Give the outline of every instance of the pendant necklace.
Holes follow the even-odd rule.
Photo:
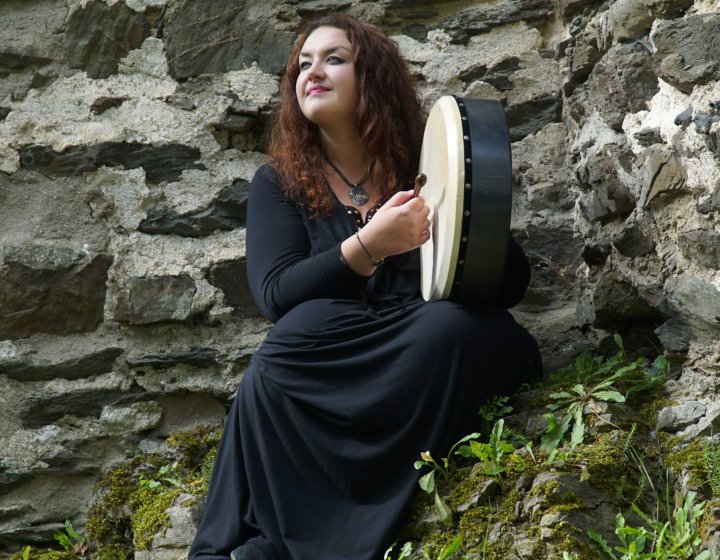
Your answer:
[[[367,192],[361,185],[369,178],[370,166],[362,178],[355,184],[349,181],[336,165],[328,158],[326,156],[326,159],[330,165],[338,175],[350,189],[349,196],[352,202],[357,206],[363,206],[368,202],[370,197]]]

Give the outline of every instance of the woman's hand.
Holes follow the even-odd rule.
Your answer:
[[[430,237],[429,229],[430,225],[429,217],[430,211],[422,196],[413,197],[413,191],[400,191],[394,195],[380,208],[367,225],[363,227],[360,233],[363,242],[371,254],[379,259],[409,251],[418,247],[425,243]]]

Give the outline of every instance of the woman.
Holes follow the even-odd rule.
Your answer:
[[[428,209],[421,196],[413,198],[407,182],[416,172],[424,117],[407,70],[394,43],[374,27],[334,15],[309,24],[292,53],[281,88],[281,104],[271,140],[271,163],[258,170],[251,187],[247,228],[247,270],[252,293],[261,312],[275,323],[241,381],[219,449],[204,516],[190,554],[191,559],[322,560],[376,560],[393,541],[417,489],[417,473],[412,464],[426,448],[441,453],[473,428],[479,406],[491,395],[509,392],[541,369],[536,343],[504,310],[518,302],[527,286],[530,270],[520,247],[511,241],[503,288],[493,310],[476,310],[446,301],[424,302],[419,295],[419,246],[429,239]]]

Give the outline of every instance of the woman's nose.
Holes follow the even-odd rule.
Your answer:
[[[324,76],[324,72],[320,63],[321,62],[317,61],[312,63],[312,64],[308,71],[308,80],[314,81],[317,79],[322,79]]]

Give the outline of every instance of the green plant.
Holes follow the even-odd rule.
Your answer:
[[[27,545],[22,550],[22,560],[29,560],[30,556],[31,548],[31,546]]]
[[[83,556],[88,552],[88,547],[85,536],[77,532],[74,528],[70,520],[66,520],[64,524],[64,530],[55,533],[54,538],[58,543],[66,552],[70,552],[79,556]],[[25,550],[23,550],[23,555],[25,554]]]
[[[621,370],[622,375],[618,382],[626,396],[652,392],[661,388],[671,372],[671,363],[663,354],[651,361],[644,357],[639,357],[633,361],[629,361],[620,335],[616,333],[613,338],[618,350],[613,356],[606,358],[588,350],[584,351],[575,358],[572,363],[551,373],[548,377],[548,381],[551,386],[567,385],[571,383],[580,383],[584,385],[589,385],[607,377]]]
[[[506,396],[496,395],[483,404],[478,411],[478,415],[481,420],[481,433],[489,436],[493,425],[497,420],[505,417],[513,411],[513,407],[508,404],[510,399]]]
[[[462,444],[469,441],[475,440],[481,435],[475,432],[466,436],[454,444],[446,457],[440,459],[440,463],[433,458],[430,451],[421,452],[421,460],[414,463],[414,467],[418,470],[428,466],[431,470],[420,478],[418,482],[422,490],[429,494],[434,493],[434,505],[437,516],[442,523],[449,526],[452,522],[452,512],[445,502],[436,490],[436,477],[439,473],[445,479],[448,475],[450,457],[457,448]]]
[[[621,513],[617,514],[615,532],[620,542],[613,550],[604,538],[593,529],[588,529],[588,536],[597,543],[601,550],[612,560],[690,560],[710,560],[710,554],[708,550],[700,551],[702,543],[699,530],[699,521],[703,515],[705,503],[695,504],[696,492],[688,492],[683,502],[676,506],[670,520],[664,522],[648,517],[635,503],[631,506],[633,512],[639,516],[646,526],[635,527],[626,524],[626,519]],[[614,553],[620,553],[621,557]]]
[[[586,406],[596,401],[625,403],[629,395],[642,393],[660,387],[669,373],[670,367],[669,361],[663,356],[659,356],[652,363],[641,357],[632,362],[628,362],[621,337],[617,333],[613,337],[619,352],[607,359],[587,351],[580,354],[571,365],[556,371],[550,377],[550,381],[556,386],[561,387],[573,384],[569,389],[552,392],[549,396],[553,401],[546,406],[551,412],[543,415],[549,425],[541,442],[541,448],[552,450],[557,448],[570,431],[570,446],[575,447],[584,441],[585,427],[584,415]],[[557,410],[563,411],[559,416],[554,415]]]
[[[396,560],[402,560],[410,557],[413,551],[412,544],[411,542],[406,542],[400,551],[400,553]],[[383,560],[393,560],[391,554],[393,551],[393,549],[397,543],[393,543],[386,551],[383,557]]]
[[[548,421],[548,427],[541,443],[541,449],[556,449],[572,424],[570,442],[571,446],[575,447],[583,442],[585,429],[584,412],[586,405],[594,401],[616,402],[621,403],[626,401],[625,397],[612,384],[624,374],[622,368],[608,378],[590,387],[577,383],[568,391],[553,392],[549,396],[557,402],[547,404],[547,408],[553,411],[564,409],[564,414],[558,419],[553,412],[542,415]]]
[[[515,446],[509,442],[505,440],[506,435],[504,431],[504,419],[499,419],[495,424],[492,430],[488,443],[482,443],[475,440],[470,440],[468,445],[461,446],[456,453],[465,457],[476,457],[479,461],[477,468],[484,474],[490,476],[496,476],[506,471],[508,467],[505,458],[506,455],[515,451]],[[519,472],[525,469],[524,461],[520,460],[515,463],[515,470]]]
[[[462,547],[462,535],[457,534],[454,539],[441,550],[436,560],[448,560],[456,552]],[[430,556],[423,550],[423,556],[424,560],[432,560]]]
[[[138,474],[138,480],[139,486],[155,490],[164,486],[174,488],[181,488],[185,485],[180,477],[178,461],[171,464],[166,464],[159,467],[156,473],[149,478],[142,473]]]

